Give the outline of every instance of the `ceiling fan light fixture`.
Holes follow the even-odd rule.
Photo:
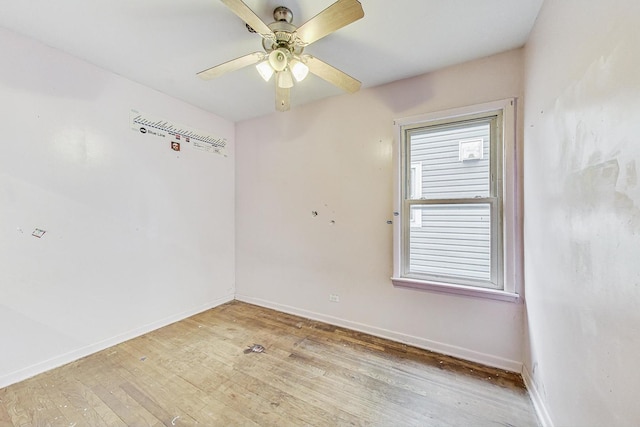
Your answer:
[[[257,64],[256,67],[257,70],[263,79],[267,82],[268,82],[274,73],[274,69],[271,66],[268,60],[266,60]]]
[[[302,54],[307,46],[344,27],[362,18],[364,14],[360,0],[333,0],[332,4],[314,17],[299,26],[292,24],[293,15],[288,7],[280,6],[274,10],[274,22],[267,25],[254,11],[245,4],[245,0],[221,0],[224,4],[244,22],[249,30],[253,30],[262,37],[262,51],[257,51],[223,63],[197,73],[200,78],[207,80],[254,64],[262,78],[269,82],[275,73],[276,111],[286,111],[290,109],[291,90],[295,81],[299,82],[305,79],[309,72],[346,91],[352,93],[360,89],[361,83],[352,77],[311,55]]]
[[[280,88],[287,89],[293,87],[294,83],[293,84],[293,79],[290,71],[289,70],[285,70],[277,73],[277,83]]]
[[[298,83],[305,79],[308,74],[309,70],[308,66],[301,61],[295,59],[290,62],[290,66],[291,72]]]
[[[287,67],[288,63],[288,53],[289,53],[286,49],[280,48],[271,52],[268,57],[268,61],[271,66],[274,70],[278,72],[283,71]]]

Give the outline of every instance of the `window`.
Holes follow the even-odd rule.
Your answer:
[[[519,225],[515,221],[516,206],[514,170],[515,154],[515,112],[514,99],[491,103],[396,121],[398,136],[398,158],[397,167],[398,189],[394,243],[394,285],[404,286],[512,300],[516,299],[515,266],[518,259],[514,256],[505,257],[506,247],[513,252]],[[504,178],[506,169],[512,172],[512,183]]]

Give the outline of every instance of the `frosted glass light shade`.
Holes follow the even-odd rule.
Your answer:
[[[277,83],[280,88],[288,89],[289,88],[293,87],[293,79],[291,73],[289,70],[285,70],[277,73]]]
[[[305,79],[308,74],[309,70],[308,66],[307,66],[303,63],[301,61],[295,60],[291,62],[291,71],[297,82],[298,81],[299,82]]]
[[[274,71],[268,61],[264,61],[257,64],[256,67],[257,70],[263,79],[268,82],[274,73]]]
[[[283,70],[287,67],[288,63],[288,52],[281,48],[280,48],[273,51],[269,54],[268,59],[269,63],[274,70],[279,72]]]

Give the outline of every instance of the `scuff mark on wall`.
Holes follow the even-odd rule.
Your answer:
[[[628,162],[622,173],[622,178],[618,159],[613,159],[586,167],[580,171],[569,176],[565,190],[572,217],[590,215],[597,211],[602,215],[603,211],[609,211],[616,217],[623,222],[632,234],[638,234],[640,230],[640,207],[626,194],[625,189],[636,187],[637,179],[635,161]],[[600,159],[599,153],[593,153],[597,155],[591,157]]]
[[[626,222],[626,226],[633,235],[636,235],[640,233],[640,207],[628,196],[624,193],[620,192],[616,192],[614,202],[615,209],[619,216],[623,218]]]
[[[567,184],[565,188],[568,200],[573,207],[582,209],[585,208],[595,208],[596,206],[608,201],[613,206],[612,202],[615,195],[615,191],[620,172],[619,164],[617,159],[613,159],[607,161],[591,165],[584,168],[578,172],[570,175],[567,180]],[[596,152],[592,154],[591,159],[595,160],[601,158],[601,152]]]
[[[627,163],[625,168],[626,176],[626,186],[629,188],[635,188],[637,185],[637,174],[636,169],[635,160],[632,160]]]
[[[574,274],[583,279],[589,279],[593,274],[591,244],[587,241],[582,241],[578,242],[572,242],[571,247],[571,252],[573,255],[573,260]]]

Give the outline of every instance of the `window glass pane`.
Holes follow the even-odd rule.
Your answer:
[[[415,205],[411,207],[412,214],[420,216],[420,227],[410,227],[409,236],[409,273],[421,275],[454,277],[487,281],[491,281],[491,237],[490,204],[486,203],[470,204]]]
[[[421,195],[409,194],[410,199],[444,199],[486,197],[490,197],[490,138],[491,118],[486,120],[422,128],[410,131],[408,137],[410,165],[420,164],[422,168],[421,173]]]

